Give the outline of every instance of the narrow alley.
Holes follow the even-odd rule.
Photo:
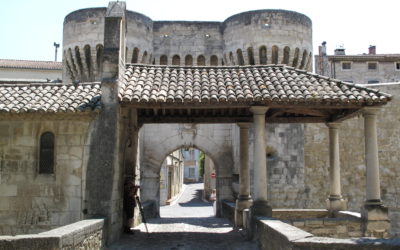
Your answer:
[[[258,249],[256,243],[247,241],[241,236],[239,232],[233,230],[232,226],[226,218],[215,218],[212,203],[204,202],[201,198],[203,183],[186,184],[186,187],[181,197],[176,201],[174,205],[161,207],[160,212],[162,218],[149,219],[147,225],[150,233],[147,235],[145,227],[143,223],[135,228],[135,235],[123,235],[119,242],[112,245],[107,249],[114,250],[143,249],[172,250],[211,249],[247,250]]]

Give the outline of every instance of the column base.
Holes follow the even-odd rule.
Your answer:
[[[347,210],[347,200],[343,199],[342,196],[330,196],[326,201],[327,209],[328,211],[333,212],[339,211],[343,211]]]
[[[364,205],[361,209],[361,217],[365,220],[372,221],[389,220],[388,212],[388,208],[381,203],[383,202],[376,200],[372,200],[374,201],[366,201]]]
[[[244,209],[248,209],[252,206],[253,202],[250,196],[239,196],[237,200],[236,199],[235,213],[234,218],[235,226],[238,227],[243,227],[243,211]]]
[[[268,203],[267,201],[254,201],[253,204],[250,209],[252,218],[253,217],[256,216],[263,216],[272,217],[272,208]]]
[[[364,206],[361,209],[361,216],[363,221],[362,224],[362,231],[364,237],[369,237],[388,238],[390,235],[390,222],[388,214],[388,208],[381,203],[383,202],[376,200],[372,201],[366,201]]]

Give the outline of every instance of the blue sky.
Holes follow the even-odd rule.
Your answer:
[[[313,32],[314,54],[316,54],[318,45],[323,41],[327,41],[328,54],[332,54],[336,47],[343,44],[347,54],[356,54],[367,53],[368,45],[377,45],[377,53],[400,53],[400,37],[398,16],[399,6],[398,1],[394,0],[369,1],[341,0],[332,1],[290,0],[271,1],[261,0],[231,1],[223,0],[201,0],[197,1],[183,0],[126,0],[128,9],[144,14],[155,20],[187,20],[222,21],[233,14],[256,9],[282,9],[293,10],[305,14],[313,20]],[[54,42],[62,43],[62,34],[63,20],[66,15],[74,10],[91,7],[107,7],[108,1],[101,0],[56,0],[9,0],[2,2],[0,21],[0,58],[11,59],[44,60],[54,60]],[[61,52],[57,59],[61,62]]]

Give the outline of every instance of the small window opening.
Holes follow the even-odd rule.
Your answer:
[[[39,165],[39,174],[53,174],[54,172],[54,134],[50,132],[46,132],[41,135],[40,140],[40,144]]]
[[[342,69],[345,70],[351,70],[351,63],[349,62],[342,62]]]

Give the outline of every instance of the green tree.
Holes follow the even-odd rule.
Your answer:
[[[202,152],[200,152],[198,157],[199,167],[199,174],[202,178],[204,175],[204,168],[205,158],[205,154]]]

